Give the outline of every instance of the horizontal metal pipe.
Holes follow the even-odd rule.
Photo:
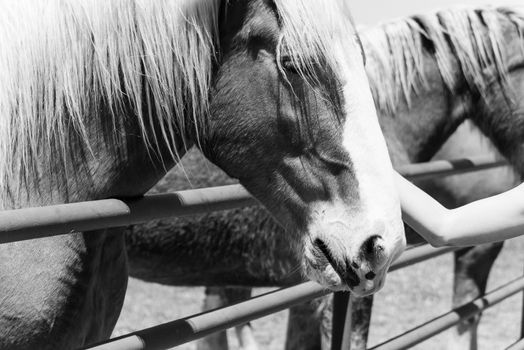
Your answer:
[[[112,340],[88,349],[165,349],[197,339],[217,331],[229,328],[266,315],[285,309],[297,304],[328,294],[329,292],[316,283],[307,282],[296,286],[283,289],[260,296],[241,303],[146,329]],[[452,172],[461,173],[471,171],[478,166],[481,169],[504,165],[502,162],[495,163],[491,166],[482,160],[472,161],[467,167],[465,162],[451,161],[453,162],[440,161],[438,167],[427,163],[418,167],[412,167],[399,171],[408,177],[419,178],[427,175],[427,171],[451,176]],[[426,245],[406,251],[391,267],[391,271],[396,270],[457,249],[455,248],[443,248],[435,249]]]
[[[452,252],[463,248],[461,247],[447,247],[435,248],[428,244],[424,244],[407,250],[402,254],[400,258],[395,261],[390,268],[389,271],[390,272],[401,269],[432,258]]]
[[[255,318],[259,318],[287,308],[293,305],[308,301],[326,294],[326,290],[314,282],[307,282],[302,284],[272,292],[253,298],[245,302],[178,320],[136,332],[129,336],[90,348],[88,349],[105,350],[124,349],[127,345],[134,349],[167,349],[199,338],[220,330],[232,327],[249,321]]]
[[[513,344],[506,348],[506,350],[524,350],[524,339],[521,339],[519,340]]]
[[[439,333],[456,325],[462,320],[469,318],[496,304],[510,296],[524,289],[524,277],[520,277],[478,298],[471,302],[452,310],[451,311],[429,321],[404,333],[378,345],[369,350],[396,350],[409,348]]]
[[[141,349],[167,349],[202,337],[215,332],[239,325],[263,316],[286,309],[292,306],[331,293],[315,282],[307,282],[295,286],[282,289],[258,296],[249,300],[230,306],[199,314],[146,329],[118,338],[110,340],[100,345],[87,348],[100,350]],[[407,250],[392,266],[390,270],[395,270],[450,252],[449,248],[442,248],[436,249],[426,245]]]
[[[191,215],[213,211],[224,210],[257,204],[256,200],[240,185],[228,185],[197,190],[191,190],[147,196],[137,199],[129,200],[108,199],[56,205],[44,207],[27,208],[15,210],[0,211],[0,243],[5,243],[38,238],[67,233],[80,232],[135,224],[147,221],[175,216]]]
[[[398,171],[405,177],[411,180],[417,180],[461,174],[473,171],[477,171],[509,165],[505,160],[500,160],[493,156],[478,156],[468,158],[452,160],[440,160],[424,163],[417,163],[404,165],[398,168]]]
[[[145,196],[134,200],[127,200],[109,199],[14,210],[0,211],[0,243],[5,243],[63,234],[136,224],[146,221],[168,217],[190,215],[253,205],[257,203],[241,185],[229,185],[216,187],[182,191],[171,193]],[[440,176],[479,170],[505,164],[499,161],[493,162],[493,157],[476,157],[467,159],[447,161],[440,161],[408,165],[399,168],[398,171],[409,178],[421,178],[430,176]]]

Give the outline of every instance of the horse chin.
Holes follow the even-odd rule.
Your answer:
[[[349,290],[349,286],[343,283],[341,278],[334,269],[329,263],[325,262],[320,265],[311,260],[306,257],[303,261],[302,267],[303,271],[307,278],[318,283],[324,287],[331,290],[336,291],[345,291]]]
[[[381,273],[376,276],[374,280],[370,281],[368,280],[364,280],[357,286],[351,290],[352,294],[358,297],[363,297],[368,296],[374,294],[379,291],[384,287],[387,273],[387,269],[384,269]]]

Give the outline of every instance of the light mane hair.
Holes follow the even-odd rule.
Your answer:
[[[0,178],[0,193],[15,192],[8,184],[19,184],[42,175],[39,163],[41,156],[67,159],[71,129],[89,151],[89,118],[94,118],[102,107],[108,108],[115,135],[126,118],[137,118],[144,142],[149,146],[168,148],[174,158],[178,158],[177,150],[189,143],[186,123],[192,123],[198,131],[203,128],[207,117],[212,66],[216,58],[220,0],[26,0],[6,1],[0,3]],[[338,64],[331,50],[333,43],[350,46],[340,40],[340,33],[354,31],[345,17],[346,7],[344,0],[274,0],[281,23],[283,40],[295,59],[310,71],[320,63]],[[160,129],[160,138],[147,132],[154,124]]]
[[[374,62],[366,67],[371,87],[380,109],[393,114],[401,102],[410,104],[412,94],[418,93],[421,88],[428,88],[424,68],[424,55],[428,55],[427,44],[431,49],[443,81],[450,90],[457,86],[458,80],[465,79],[470,89],[484,97],[489,84],[493,78],[499,79],[502,87],[507,89],[508,69],[508,51],[505,46],[504,29],[507,24],[513,25],[523,40],[522,52],[524,56],[524,7],[495,8],[489,7],[475,8],[459,7],[424,15],[420,15],[387,22],[374,29],[361,32],[368,56]],[[457,63],[463,77],[457,76],[454,72]]]
[[[0,13],[0,170],[0,192],[10,182],[38,176],[37,161],[39,155],[50,157],[57,153],[66,159],[70,129],[74,130],[89,149],[88,130],[89,118],[96,118],[102,106],[108,107],[115,134],[125,119],[124,110],[129,111],[137,118],[146,145],[165,143],[175,157],[177,148],[186,144],[185,123],[188,119],[198,123],[206,113],[211,69],[217,26],[218,1],[144,0],[68,0],[18,0],[14,1],[2,1]],[[153,124],[159,127],[163,140],[154,139],[147,131]]]
[[[319,67],[330,68],[336,72],[340,64],[347,64],[356,57],[360,58],[360,48],[356,39],[356,31],[352,22],[347,0],[340,0],[303,0],[299,1],[275,0],[282,25],[282,40],[277,55],[283,51],[288,52],[299,72],[306,78],[314,78]],[[336,55],[341,53],[345,54],[344,58]],[[276,60],[279,65],[281,60]],[[341,58],[345,62],[340,62]]]

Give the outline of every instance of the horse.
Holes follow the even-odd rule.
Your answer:
[[[499,124],[499,110],[506,110],[512,93],[522,91],[519,81],[524,59],[522,32],[524,25],[524,17],[518,8],[467,8],[449,10],[395,21],[360,32],[367,59],[366,66],[380,119],[394,165],[428,161],[462,122],[468,120],[478,126],[504,155],[509,156],[514,150],[508,147],[502,132],[514,124]],[[199,217],[160,221],[143,226],[128,227],[126,234],[131,275],[144,280],[173,285],[253,286],[286,285],[299,282],[302,278],[295,272],[297,264],[282,238],[281,229],[261,209],[247,208]],[[483,293],[490,268],[503,244],[493,244],[469,248],[456,253],[454,305],[459,305]],[[506,190],[518,181],[510,172],[487,178],[482,174],[439,180],[423,185],[451,207]],[[306,313],[310,319],[295,327],[291,321],[289,326],[303,337],[288,337],[288,348],[303,348],[308,343],[311,349],[320,347],[319,319],[314,317],[318,305],[313,305]],[[482,144],[468,128],[462,127],[460,136],[453,139],[439,155],[447,158],[462,156],[467,145],[469,152],[478,152]],[[194,163],[192,173],[202,175],[197,184],[206,185],[226,183],[227,179],[201,163]],[[477,318],[460,325],[453,346],[474,341]],[[359,333],[354,335],[352,349],[364,348],[367,334],[365,318]],[[183,179],[171,173],[157,188],[164,191],[176,183],[180,186]],[[290,316],[295,322],[304,310],[299,307],[291,309]],[[521,115],[514,105],[505,114],[506,118]],[[369,315],[371,303],[369,299],[359,308]],[[199,161],[192,157],[186,166]]]
[[[291,243],[304,274],[328,288],[350,290],[363,296],[381,288],[387,268],[404,247],[403,227],[387,149],[379,127],[364,68],[361,48],[344,0],[308,1],[255,0],[249,1],[137,0],[131,1],[23,0],[0,3],[0,85],[0,209],[4,210],[108,198],[132,198],[142,196],[173,166],[191,145],[197,145],[208,158],[246,187],[282,224],[287,225]],[[108,338],[118,317],[126,289],[127,269],[123,233],[102,230],[1,245],[0,347],[14,349],[68,349]]]

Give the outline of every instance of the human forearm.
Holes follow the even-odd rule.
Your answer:
[[[473,202],[450,211],[450,215],[443,230],[446,245],[465,246],[501,241],[519,236],[524,234],[524,185],[520,185],[510,190],[495,196]]]
[[[451,210],[446,209],[430,196],[397,174],[396,178],[399,191],[404,221],[425,238],[431,244],[435,246],[449,245],[458,246],[466,246],[503,240],[524,234],[524,185],[519,186],[507,192]]]
[[[395,178],[399,194],[402,211],[402,217],[405,223],[407,224],[417,232],[433,246],[439,246],[443,245],[443,240],[442,233],[450,215],[450,211],[444,207],[437,201],[403,177],[399,174],[395,172]]]

